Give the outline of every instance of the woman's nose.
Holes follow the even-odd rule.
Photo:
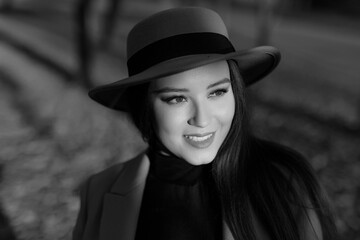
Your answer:
[[[205,105],[206,104],[196,103],[198,104],[194,104],[193,111],[190,118],[189,117],[188,124],[190,125],[203,128],[207,126],[209,126],[208,125],[210,121],[210,115],[209,111]]]

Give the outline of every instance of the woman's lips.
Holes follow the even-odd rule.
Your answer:
[[[185,141],[195,148],[206,148],[211,145],[214,139],[215,133],[216,132],[210,132],[212,133],[198,134],[192,134],[184,135]]]

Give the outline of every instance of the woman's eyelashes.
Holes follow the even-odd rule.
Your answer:
[[[172,96],[164,97],[159,98],[164,102],[170,105],[174,104],[178,104],[183,103],[188,101],[188,99],[186,96],[180,95],[176,95]],[[225,95],[228,92],[229,88],[228,86],[227,88],[223,88],[217,89],[213,91],[208,94],[208,98],[211,99],[221,97]]]
[[[220,88],[222,89],[217,89],[209,94],[209,97],[220,97],[224,95],[228,92],[228,88]]]
[[[185,96],[172,96],[168,97],[162,97],[161,100],[166,103],[169,104],[177,104],[187,101]]]

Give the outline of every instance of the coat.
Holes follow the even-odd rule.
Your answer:
[[[118,164],[90,177],[83,187],[81,193],[81,206],[73,233],[73,240],[134,240],[140,208],[146,180],[148,174],[150,163],[148,158],[145,154],[141,154],[133,159],[124,163]],[[234,239],[230,231],[225,222],[223,224],[223,240],[230,240]],[[259,234],[264,237],[259,239],[267,239],[263,234]],[[256,229],[258,224],[255,224]]]

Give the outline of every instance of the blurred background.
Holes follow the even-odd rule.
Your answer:
[[[114,81],[127,76],[125,50],[127,34],[133,25],[143,18],[163,9],[179,6],[204,6],[214,9],[221,14],[229,29],[230,37],[238,49],[262,45],[274,45],[282,51],[282,63],[266,80],[255,84],[248,93],[254,131],[264,138],[274,140],[294,148],[303,153],[314,167],[334,206],[336,221],[342,240],[360,240],[360,1],[354,0],[210,0],[0,0],[0,236],[0,240],[27,239],[70,239],[79,206],[78,193],[79,185],[90,175],[118,162],[124,161],[146,147],[125,114],[105,109],[87,98],[87,90],[93,86]]]

